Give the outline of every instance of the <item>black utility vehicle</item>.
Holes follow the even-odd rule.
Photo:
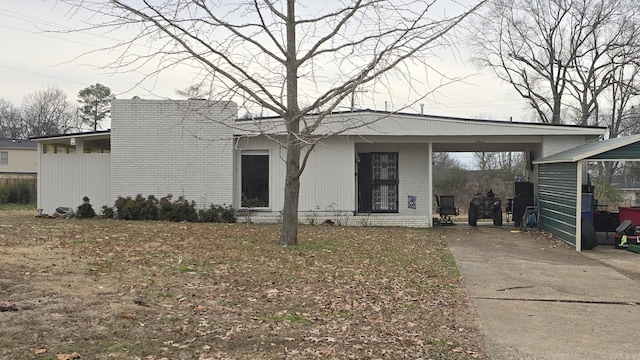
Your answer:
[[[490,189],[484,197],[481,193],[475,194],[470,202],[468,214],[468,221],[470,226],[477,226],[477,219],[492,219],[495,226],[502,226],[503,221],[502,216],[501,199]]]

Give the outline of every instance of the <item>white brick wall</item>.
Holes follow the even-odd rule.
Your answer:
[[[118,196],[153,195],[159,198],[171,193],[175,198],[182,196],[197,203],[199,207],[205,207],[211,204],[233,204],[233,144],[231,129],[223,124],[235,118],[237,109],[235,104],[231,102],[152,100],[133,99],[131,100],[115,100],[112,105],[111,156],[111,196],[114,201]]]

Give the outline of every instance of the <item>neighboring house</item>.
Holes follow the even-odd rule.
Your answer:
[[[624,194],[625,202],[619,206],[625,206],[629,207],[631,206],[636,207],[640,207],[640,182],[632,181],[635,179],[628,179],[623,176],[617,175],[612,176],[612,185],[621,190]]]
[[[26,177],[35,178],[37,174],[37,143],[30,140],[20,139],[0,139],[0,178],[15,178]]]
[[[112,107],[112,130],[36,138],[39,159],[38,206],[45,213],[52,213],[57,206],[77,207],[87,195],[96,209],[113,204],[117,196],[154,195],[158,197],[170,194],[195,201],[199,209],[215,204],[251,209],[253,222],[276,222],[282,209],[284,197],[285,151],[275,140],[283,140],[280,118],[237,119],[237,106],[232,102],[152,100],[114,100]],[[301,178],[299,209],[301,222],[313,215],[320,221],[331,217],[349,225],[390,225],[424,227],[433,226],[432,156],[434,152],[521,151],[526,153],[528,162],[526,177],[536,184],[537,172],[531,161],[598,139],[606,129],[600,128],[468,119],[362,110],[332,114],[318,131],[325,134],[338,131],[340,135],[325,136],[315,148]]]

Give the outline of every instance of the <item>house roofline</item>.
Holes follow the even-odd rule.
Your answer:
[[[35,137],[31,137],[30,140],[35,141],[39,141],[53,139],[57,139],[77,137],[87,137],[99,135],[105,135],[110,134],[111,130],[103,130],[88,132],[83,132],[63,134],[51,135],[47,135]]]
[[[539,123],[529,122],[523,122],[500,120],[491,119],[473,118],[458,117],[412,113],[365,109],[356,109],[358,110],[346,111],[338,111],[330,113],[329,115],[336,115],[359,114],[367,113],[383,115],[394,115],[405,116],[415,118],[419,118],[456,121],[489,123],[498,124],[508,124],[547,127],[577,128],[606,130],[608,128],[601,126],[588,126],[580,125],[558,124]],[[265,116],[267,117],[245,118],[239,118],[235,120],[239,122],[262,120],[273,120],[283,118],[280,116]],[[311,113],[306,116],[316,116],[321,113]]]

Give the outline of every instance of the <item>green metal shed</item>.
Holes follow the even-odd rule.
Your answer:
[[[538,205],[540,217],[539,221],[545,231],[552,233],[555,237],[575,247],[577,251],[581,251],[581,242],[582,188],[586,178],[586,161],[640,161],[640,135],[623,137],[593,142],[589,143],[533,161],[538,168]]]

